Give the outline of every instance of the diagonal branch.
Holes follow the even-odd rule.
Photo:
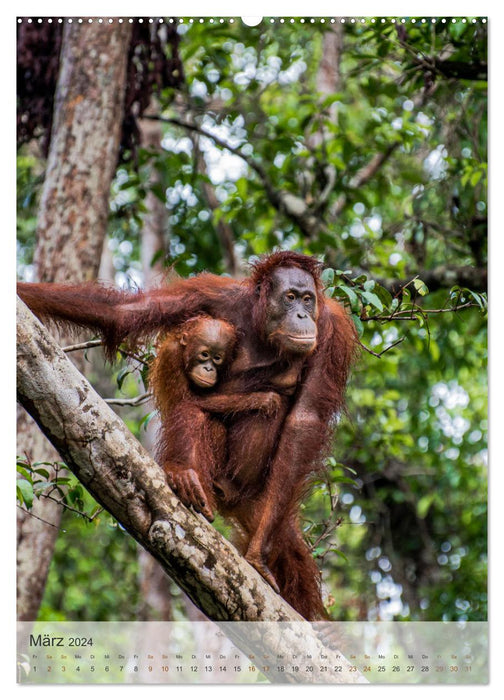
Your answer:
[[[348,191],[355,191],[364,185],[373,178],[376,174],[402,144],[400,141],[392,142],[383,152],[376,153],[367,164],[362,167],[351,179],[348,186]],[[418,109],[424,106],[435,90],[436,86],[432,84],[413,97],[414,108]],[[330,212],[330,221],[336,220],[343,210],[347,201],[347,195],[344,191],[337,200]]]
[[[304,199],[286,191],[276,189],[271,182],[265,169],[251,156],[242,152],[241,148],[233,146],[223,139],[195,123],[176,118],[152,115],[146,118],[158,120],[162,122],[174,125],[205,137],[211,140],[218,146],[241,158],[258,176],[262,183],[269,201],[272,206],[299,227],[303,234],[309,238],[315,237],[323,225],[313,213],[311,209]]]

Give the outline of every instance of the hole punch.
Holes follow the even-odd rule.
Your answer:
[[[263,18],[264,17],[248,16],[246,17],[242,17],[241,19],[244,24],[250,27],[252,27],[256,26],[260,24]]]

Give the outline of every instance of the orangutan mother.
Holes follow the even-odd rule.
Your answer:
[[[219,394],[273,391],[281,395],[280,409],[273,418],[257,411],[232,415],[225,419],[228,431],[227,460],[215,478],[215,494],[206,494],[199,464],[188,465],[183,474],[170,473],[170,481],[177,491],[177,480],[192,483],[193,507],[209,516],[209,504],[216,501],[218,509],[237,523],[243,536],[243,550],[248,561],[307,619],[325,618],[320,588],[320,574],[302,535],[298,521],[299,503],[311,475],[318,471],[329,439],[332,419],[342,408],[348,374],[356,346],[355,329],[344,310],[336,303],[324,297],[320,276],[321,264],[313,258],[289,251],[280,251],[264,257],[255,264],[249,279],[238,281],[206,273],[153,290],[135,293],[109,289],[94,283],[71,286],[52,284],[19,284],[18,291],[21,297],[38,316],[63,324],[90,328],[102,336],[110,357],[124,340],[133,346],[200,313],[232,323],[238,333],[238,350],[217,390]]]

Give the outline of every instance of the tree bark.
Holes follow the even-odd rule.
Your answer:
[[[110,186],[116,167],[122,121],[127,57],[131,28],[128,23],[116,24],[65,24],[59,77],[55,101],[55,113],[37,230],[38,237],[36,259],[38,281],[74,282],[96,278],[108,219]],[[65,265],[54,265],[55,260],[65,260]]]
[[[339,90],[341,81],[340,76],[340,62],[343,44],[343,25],[339,21],[330,26],[329,30],[324,33],[322,40],[322,55],[316,77],[316,83],[317,91],[324,95],[335,93]]]
[[[122,119],[127,55],[131,29],[129,25],[72,24],[65,24],[50,147],[39,211],[35,259],[36,275],[39,281],[64,282],[79,282],[96,278],[108,220],[110,186],[116,165]],[[36,619],[43,593],[61,516],[61,508],[48,500],[36,502],[32,515],[23,510],[18,512],[17,589],[18,618],[23,621]],[[21,411],[18,423],[18,454],[28,456],[31,461],[57,461],[59,456],[43,437],[29,416]]]
[[[247,653],[257,653],[258,649],[277,654],[281,648],[293,653],[333,654],[319,639],[311,626],[270,588],[262,578],[206,520],[185,508],[168,487],[162,470],[153,460],[62,352],[46,330],[22,302],[18,300],[18,399],[58,450],[67,465],[98,502],[102,504],[140,544],[158,560],[169,574],[207,616],[214,621],[240,621],[293,623],[277,626],[226,626],[226,634]],[[348,662],[344,659],[343,672],[322,677],[323,682],[363,682],[359,674],[351,671]],[[284,674],[281,680],[299,682],[299,675]],[[322,682],[315,672],[310,678],[313,682]]]

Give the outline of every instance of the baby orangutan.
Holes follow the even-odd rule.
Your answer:
[[[222,394],[213,389],[232,360],[237,340],[235,328],[225,321],[204,316],[198,316],[178,326],[164,336],[150,371],[149,382],[160,416],[160,435],[157,458],[166,474],[169,485],[185,504],[198,502],[200,510],[207,519],[213,520],[217,498],[232,501],[231,486],[222,472],[226,463],[227,430],[222,419],[226,415],[250,411],[259,411],[266,415],[273,415],[278,411],[281,401],[279,395],[272,391]]]

